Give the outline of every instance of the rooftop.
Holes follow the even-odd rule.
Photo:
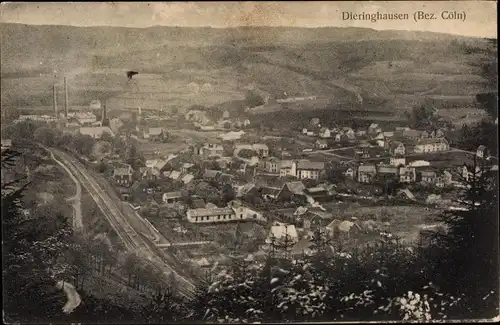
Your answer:
[[[365,172],[376,173],[376,166],[374,165],[360,165],[358,168],[358,172]]]
[[[284,187],[286,186],[292,193],[297,194],[303,194],[304,190],[306,189],[305,185],[301,182],[300,181],[296,181],[294,182],[289,182],[284,185]]]
[[[317,170],[323,170],[325,167],[325,163],[323,162],[315,162],[307,160],[301,160],[297,161],[297,169]]]
[[[182,198],[180,197],[182,197],[182,193],[178,191],[174,192],[167,192],[163,194],[163,199]]]
[[[226,214],[233,214],[233,210],[230,208],[200,208],[196,209],[189,209],[188,212],[192,217],[205,216],[221,215]]]
[[[132,169],[129,165],[128,167],[119,167],[114,169],[113,172],[113,176],[127,176],[132,174]]]
[[[420,139],[417,144],[418,145],[436,144],[448,144],[448,142],[446,139],[442,138],[427,138],[425,139]]]

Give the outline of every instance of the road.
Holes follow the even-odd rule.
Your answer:
[[[189,299],[194,296],[195,286],[194,281],[179,274],[175,269],[181,272],[185,275],[186,271],[182,269],[182,265],[174,258],[163,252],[157,248],[150,238],[137,231],[130,224],[127,219],[132,218],[136,218],[135,213],[126,217],[123,212],[129,211],[119,206],[108,194],[100,185],[97,181],[82,164],[73,157],[60,150],[50,148],[50,150],[71,172],[92,197],[111,226],[120,238],[128,251],[135,253],[146,262],[161,272],[164,276],[164,283],[169,284],[169,276],[172,272],[179,286],[179,293]]]
[[[80,295],[78,293],[72,284],[62,281],[58,281],[56,285],[58,289],[62,289],[66,293],[67,299],[67,301],[65,305],[64,305],[62,309],[64,313],[69,314],[80,305],[81,301]]]

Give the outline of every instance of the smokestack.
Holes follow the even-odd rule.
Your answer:
[[[64,77],[64,83],[65,99],[65,117],[67,120],[68,116],[68,92],[67,83],[67,79],[68,78]]]
[[[57,101],[56,92],[56,86],[54,83],[53,88],[53,106],[56,120],[57,119],[58,119]]]
[[[104,126],[109,126],[109,123],[107,115],[107,99],[104,103],[102,113],[102,118],[101,125]]]

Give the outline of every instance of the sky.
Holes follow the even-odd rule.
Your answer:
[[[0,21],[5,22],[44,25],[107,26],[143,27],[160,25],[164,26],[213,27],[258,26],[335,27],[365,27],[380,30],[413,30],[439,32],[469,36],[497,38],[496,1],[480,1],[350,1],[340,2],[336,1],[266,2],[156,2],[152,3],[142,2],[80,2],[76,3],[34,2],[27,3],[19,2],[14,3],[2,2],[0,9]],[[380,20],[376,22],[346,20],[342,20],[342,12],[365,13],[405,13],[410,16],[410,20],[384,21]],[[466,13],[465,21],[440,19],[413,21],[413,13],[420,10],[434,14],[439,18],[442,11]]]

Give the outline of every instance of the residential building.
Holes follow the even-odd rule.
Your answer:
[[[399,171],[399,169],[397,166],[389,165],[378,165],[377,168],[377,174],[381,174],[383,176],[397,176]]]
[[[149,129],[143,131],[143,137],[144,139],[148,139],[154,141],[159,141],[163,139],[166,135],[166,133],[164,129],[159,127],[154,127],[150,128],[147,128]]]
[[[194,164],[190,163],[184,163],[181,167],[180,169],[182,173],[188,173],[194,166]]]
[[[376,123],[372,123],[368,128],[367,134],[374,135],[379,133],[382,132],[382,128],[377,124]]]
[[[277,196],[277,200],[282,201],[289,201],[293,195],[300,195],[300,196],[304,195],[304,192],[306,188],[302,182],[298,181],[294,182],[289,182],[283,185],[282,189],[280,191]]]
[[[346,171],[345,170],[344,175],[347,177],[351,177],[349,178],[355,179],[356,173],[356,169],[352,167],[348,167]]]
[[[365,136],[367,133],[367,131],[365,130],[357,130],[356,132],[356,136],[359,137]]]
[[[195,178],[196,177],[192,174],[189,174],[189,173],[182,176],[181,181],[186,185],[192,182]]]
[[[321,128],[318,134],[320,138],[331,138],[331,132],[329,128],[325,127]],[[307,131],[306,132],[307,134]]]
[[[421,139],[425,139],[431,137],[435,137],[435,131],[433,131],[429,134],[427,131],[423,130],[422,132],[421,130],[420,137]]]
[[[302,134],[307,135],[308,131],[308,129],[307,128],[303,128],[302,130]]]
[[[88,135],[92,137],[94,139],[101,139],[104,134],[107,133],[112,137],[116,136],[115,135],[109,127],[103,126],[97,126],[95,127],[82,127],[79,129],[79,133],[83,135]]]
[[[282,160],[281,162],[280,160],[279,169],[280,177],[291,176],[295,176],[295,175],[292,169],[293,165],[293,161],[291,160]]]
[[[406,149],[403,143],[399,141],[395,141],[390,143],[390,153],[394,156],[404,156],[406,153]]]
[[[387,132],[382,132],[383,135],[386,139],[391,138],[395,136],[395,133],[392,131],[385,131]]]
[[[119,167],[114,169],[113,172],[113,176],[112,176],[115,183],[120,186],[127,187],[131,186],[132,185],[133,177],[133,170],[131,166],[128,166],[124,167]]]
[[[328,143],[327,141],[322,139],[317,139],[315,143],[315,147],[318,149],[324,149],[328,148]]]
[[[421,160],[416,160],[409,162],[408,166],[410,167],[414,167],[416,168],[421,167],[425,167],[430,166],[430,162],[429,161]]]
[[[201,155],[208,158],[209,157],[222,157],[224,153],[224,149],[222,145],[218,143],[207,143],[202,147],[200,149],[200,155]]]
[[[241,202],[243,201],[238,200],[234,200],[229,203],[229,207],[233,210],[235,217],[236,220],[265,220],[262,212],[246,203]]]
[[[448,186],[452,185],[453,181],[453,177],[451,173],[448,171],[443,171],[436,179],[435,183],[437,187],[443,188]]]
[[[435,137],[440,138],[445,137],[445,131],[442,129],[437,129],[435,132]]]
[[[281,190],[281,188],[267,187],[262,187],[260,190],[261,196],[265,199],[273,199],[273,200],[277,199],[278,195]]]
[[[23,121],[27,121],[28,120],[41,122],[48,123],[56,122],[59,120],[55,117],[50,115],[20,115],[15,121],[14,119],[14,123],[18,123]]]
[[[230,221],[237,220],[236,216],[234,213],[233,209],[225,207],[226,208],[206,208],[192,209],[188,209],[187,214],[187,220],[192,223],[201,223],[226,222]]]
[[[168,193],[163,193],[162,200],[165,204],[170,205],[172,205],[183,201],[183,197],[181,192],[166,192]]]
[[[376,166],[371,164],[367,165],[361,165],[358,167],[357,174],[357,178],[359,183],[371,183],[376,174]]]
[[[281,161],[277,158],[274,157],[270,157],[263,162],[263,168],[266,172],[276,174],[280,173],[280,169]]]
[[[333,216],[331,213],[323,211],[319,209],[307,209],[307,211],[300,216],[302,223],[303,228],[309,230],[314,230],[319,228],[326,227],[330,223]]]
[[[254,144],[253,143],[252,148],[260,157],[265,157],[269,156],[269,147],[265,144]]]
[[[406,164],[406,158],[404,157],[390,157],[390,165],[398,167],[401,166],[405,166]]]
[[[355,139],[356,135],[353,129],[349,127],[343,127],[342,130],[343,135],[344,135],[349,139]]]
[[[325,162],[314,162],[307,160],[299,160],[294,162],[291,169],[296,171],[295,176],[300,179],[319,179],[320,175],[325,169]]]
[[[421,138],[422,131],[418,130],[408,129],[404,129],[401,134],[403,138],[410,140],[417,140]]]
[[[326,202],[331,201],[331,197],[330,193],[326,187],[324,186],[319,186],[315,187],[305,189],[305,194],[310,197],[314,199],[314,201],[319,202]]]
[[[434,152],[445,151],[449,150],[449,145],[448,141],[444,138],[429,138],[425,139],[422,139],[418,141],[414,149],[415,153],[423,153]]]
[[[434,185],[435,184],[437,179],[437,175],[436,171],[428,169],[424,170],[421,170],[420,173],[420,180],[422,183]]]
[[[146,160],[145,165],[147,169],[151,172],[151,174],[157,178],[161,175],[165,168],[167,164],[167,161],[162,159],[149,159],[151,160]]]
[[[298,236],[297,231],[295,225],[277,222],[275,222],[271,227],[268,237],[265,242],[269,245],[274,243],[275,244],[283,244],[285,241],[291,245],[298,243]]]
[[[485,145],[481,145],[477,148],[476,155],[479,158],[487,158],[488,156],[488,150]]]
[[[339,133],[338,132],[335,136],[335,141],[337,142],[344,141],[348,140],[348,138],[345,134]]]
[[[318,118],[313,118],[310,120],[310,124],[313,126],[318,126],[320,123],[320,119]]]
[[[400,167],[399,172],[400,178],[400,182],[403,183],[412,183],[416,181],[416,172],[415,168],[411,167]]]

